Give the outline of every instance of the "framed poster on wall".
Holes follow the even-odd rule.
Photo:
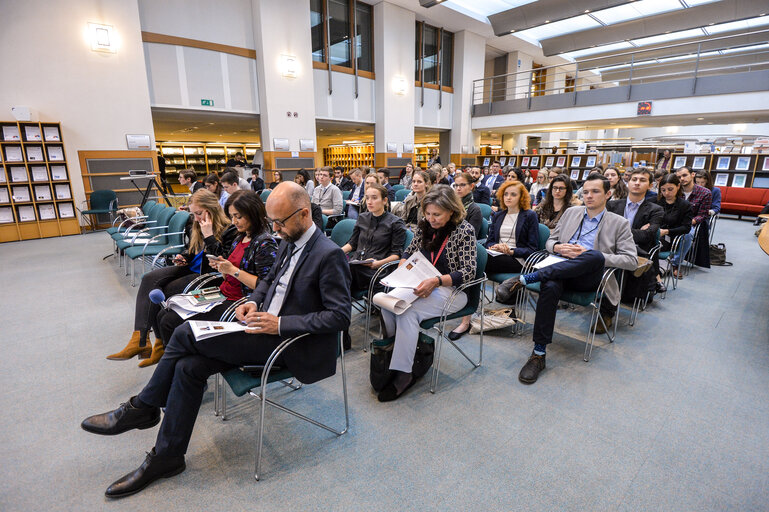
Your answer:
[[[529,165],[530,157],[526,156],[522,158],[521,162],[521,166],[524,167],[528,166]],[[766,165],[766,160],[765,162],[765,167]],[[769,157],[766,159],[769,160]]]
[[[581,156],[575,156],[572,158],[571,167],[579,167],[581,162]]]
[[[545,161],[544,166],[549,168],[553,166],[555,159],[554,157],[550,156],[548,157],[547,157]]]
[[[714,185],[717,186],[727,186],[728,182],[728,174],[726,173],[719,173],[715,176]]]
[[[702,156],[698,156],[694,158],[693,162],[692,169],[697,170],[705,169],[704,168],[706,160],[706,157]]]
[[[718,158],[717,163],[716,169],[719,170],[728,170],[731,158],[729,157],[722,156]]]
[[[744,188],[746,184],[747,175],[745,174],[735,174],[732,181],[732,185],[733,187]]]
[[[566,164],[566,156],[560,156],[557,158],[556,165],[558,167],[564,167]]]
[[[686,165],[687,156],[676,156],[673,165],[673,169],[677,169]]]

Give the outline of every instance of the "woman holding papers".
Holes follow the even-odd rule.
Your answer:
[[[141,360],[151,357],[152,345],[146,343],[150,326],[161,306],[152,303],[149,298],[150,290],[161,289],[167,297],[180,292],[197,276],[213,271],[204,254],[222,255],[227,253],[237,234],[237,230],[231,224],[218,202],[218,198],[208,190],[200,189],[192,195],[188,206],[192,219],[191,227],[189,233],[190,241],[187,251],[174,257],[174,265],[156,269],[143,276],[136,298],[134,331],[126,347],[120,352],[106,357],[111,360],[128,360],[138,355]]]
[[[150,360],[147,365],[155,364],[163,354],[163,340],[169,340],[174,330],[187,319],[204,320],[218,320],[231,303],[251,294],[259,279],[267,275],[275,260],[277,252],[277,243],[270,231],[266,216],[265,206],[255,193],[241,190],[234,193],[229,204],[229,210],[232,223],[237,230],[237,236],[228,251],[226,258],[220,255],[209,259],[210,265],[221,273],[224,279],[219,288],[223,301],[205,312],[189,315],[190,311],[181,311],[173,306],[160,310],[156,316],[154,325],[157,341]]]
[[[416,298],[406,310],[398,315],[383,309],[382,314],[385,336],[394,336],[394,347],[389,369],[393,371],[393,380],[379,392],[378,399],[383,402],[395,400],[414,384],[415,380],[412,370],[419,333],[419,323],[426,319],[439,316],[445,307],[455,287],[473,279],[476,271],[476,239],[472,226],[464,220],[465,209],[453,189],[445,185],[436,185],[423,197],[421,209],[424,218],[419,222],[414,238],[404,254],[399,268],[408,268],[403,266],[410,257],[418,253],[423,261],[432,265],[440,275],[424,279],[411,291]],[[448,312],[457,312],[467,304],[467,296],[460,292],[453,303],[448,304]]]
[[[406,224],[408,228],[414,230],[422,219],[423,211],[421,207],[423,199],[430,189],[432,183],[430,177],[426,171],[413,171],[411,186],[411,191],[404,200],[393,208],[393,213],[401,218]]]
[[[385,209],[388,203],[387,191],[382,185],[372,184],[365,189],[365,202],[368,210],[360,215],[357,220],[350,239],[341,249],[348,255],[352,277],[352,290],[363,290],[368,289],[371,279],[379,268],[387,263],[399,260],[402,254],[406,235],[406,229],[402,220]]]

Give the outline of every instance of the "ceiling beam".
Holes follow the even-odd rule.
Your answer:
[[[745,34],[746,30],[731,32],[730,35],[718,34],[717,39],[712,36],[705,36],[687,39],[675,42],[676,46],[672,46],[668,43],[638,48],[632,48],[576,59],[580,65],[580,69],[589,69],[597,67],[605,67],[629,62],[631,52],[636,61],[654,58],[662,58],[696,52],[700,46],[703,52],[712,50],[766,43],[769,39],[769,29],[766,30]]]
[[[695,58],[664,63],[644,65],[633,68],[632,76],[633,82],[641,79],[659,76],[659,80],[672,80],[692,77],[696,66],[698,74],[706,74],[710,71],[719,71],[719,74],[727,74],[731,72],[746,72],[749,65],[753,71],[756,65],[764,66],[769,64],[769,49],[747,55],[734,54],[704,57],[700,58],[698,66]],[[629,67],[615,70],[610,70],[601,74],[602,82],[609,82],[627,80],[630,74]]]
[[[544,55],[549,56],[593,47],[597,45],[609,44],[684,30],[705,27],[711,24],[730,22],[758,16],[769,12],[769,4],[761,0],[720,0],[722,1],[697,6],[606,26],[565,34],[540,41]]]
[[[628,0],[541,0],[494,14],[488,17],[495,35],[501,36],[541,25],[547,23],[561,20],[591,12],[625,4]]]

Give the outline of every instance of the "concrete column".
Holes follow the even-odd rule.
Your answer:
[[[316,136],[311,37],[309,30],[297,30],[297,27],[310,27],[310,4],[305,0],[284,0],[277,2],[270,0],[252,0],[252,17],[260,111],[260,127],[265,169],[275,169],[275,158],[291,158],[293,152],[298,152],[300,157],[313,158],[317,167],[322,159],[318,157]],[[316,141],[315,150],[299,152],[301,138]],[[277,151],[274,144],[276,138],[289,140],[289,149]],[[294,77],[285,76],[293,69]]]
[[[415,103],[415,13],[388,2],[380,2],[374,6],[375,93],[375,167],[386,167],[388,158],[397,157],[397,152],[402,152],[403,144],[414,144]],[[412,158],[414,153],[403,153],[402,158]],[[388,143],[397,145],[395,149],[388,147]]]
[[[485,38],[475,33],[465,30],[455,33],[454,39],[453,80],[454,88],[452,122],[450,145],[451,160],[459,166],[463,159],[474,159],[480,145],[480,132],[473,132],[471,124],[471,117],[473,102],[473,81],[484,77]]]

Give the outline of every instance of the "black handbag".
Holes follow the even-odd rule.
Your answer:
[[[392,357],[392,352],[394,344],[394,337],[373,340],[372,345],[370,364],[370,381],[373,389],[378,392],[382,390],[392,379],[392,372],[389,368]],[[434,339],[420,332],[416,349],[412,371],[414,379],[420,378],[428,372],[434,361]]]
[[[711,244],[709,247],[710,257],[710,261],[711,265],[726,266],[732,266],[733,263],[726,261],[726,246],[722,243],[718,244]]]

